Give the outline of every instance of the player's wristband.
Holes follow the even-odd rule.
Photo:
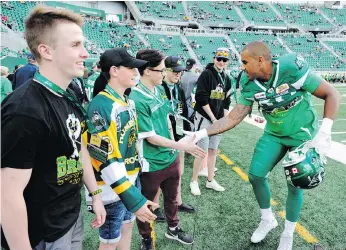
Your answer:
[[[89,197],[92,197],[98,194],[102,193],[102,189],[96,189],[98,190],[89,193]]]
[[[323,118],[322,123],[320,128],[320,132],[321,131],[327,134],[331,134],[331,129],[333,124],[333,120],[328,118]]]

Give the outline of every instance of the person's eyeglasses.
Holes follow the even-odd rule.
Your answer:
[[[226,62],[230,59],[224,58],[217,58],[215,59],[219,62],[224,61],[222,62]]]
[[[148,70],[156,72],[160,72],[162,74],[166,73],[166,68],[159,70],[148,68]]]

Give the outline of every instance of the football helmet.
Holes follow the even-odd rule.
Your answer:
[[[311,189],[316,187],[323,181],[325,174],[325,170],[324,166],[326,162],[325,157],[321,156],[316,152],[315,148],[307,147],[308,143],[304,143],[292,151],[287,154],[282,164],[285,172],[286,178],[289,184],[295,187],[303,189]]]

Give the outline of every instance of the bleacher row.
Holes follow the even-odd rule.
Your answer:
[[[272,50],[273,56],[276,57],[292,51],[296,52],[303,56],[312,67],[318,70],[346,71],[346,64],[332,53],[319,41],[312,34],[284,33],[279,33],[275,34],[262,32],[228,32],[229,39],[225,36],[197,36],[187,35],[186,38],[190,46],[203,66],[212,60],[213,55],[212,52],[218,47],[222,47],[235,48],[239,54],[243,47],[252,41],[261,40],[267,43]],[[93,19],[87,19],[83,29],[87,40],[85,45],[91,55],[97,57],[106,49],[117,47],[126,47],[135,54],[139,49],[148,47],[144,44],[146,43],[152,48],[162,50],[167,55],[178,55],[184,61],[190,57],[189,51],[186,44],[182,40],[180,35],[150,34],[145,31],[141,32],[134,27],[127,25],[123,25],[112,22],[104,21]],[[197,2],[187,2],[188,8],[204,15],[223,15],[226,13],[235,13],[233,2],[228,3],[216,2]],[[23,31],[23,21],[31,8],[35,6],[35,2],[10,2],[11,6],[2,6],[2,14],[18,23],[19,30]],[[274,11],[266,5],[259,3],[244,3],[236,6],[241,8],[244,14],[249,15],[254,11],[257,12],[255,21],[262,16],[271,19],[276,19]],[[154,6],[157,10],[161,4],[168,11],[167,15],[177,15],[173,18],[179,19],[183,10],[181,2],[175,2],[167,4],[148,2],[141,2],[142,7],[150,11]],[[336,54],[345,60],[346,56],[346,41],[324,41],[324,43],[332,48]],[[236,53],[232,53],[232,57],[230,63],[230,68],[239,68],[240,64],[239,59]],[[23,55],[23,51],[14,52],[7,48],[1,48],[1,57],[8,55]],[[281,11],[288,11],[286,4],[281,6]],[[138,31],[142,36],[141,40],[137,35]],[[225,4],[230,11],[224,9]],[[232,46],[228,42],[232,41]],[[213,8],[208,7],[212,4]]]
[[[311,3],[288,4],[276,3],[272,4],[256,2],[249,2],[209,1],[187,1],[187,10],[185,13],[182,1],[170,2],[142,1],[135,1],[136,5],[141,13],[142,17],[154,17],[158,19],[186,21],[192,18],[201,23],[212,23],[217,24],[235,22],[241,23],[242,19],[236,9],[240,11],[248,21],[257,25],[285,26],[285,22],[290,23],[294,23],[303,26],[312,26],[318,28],[330,28],[334,25],[339,26],[346,25],[346,8],[338,9],[333,9],[322,6],[317,6]],[[190,17],[184,20],[184,16]],[[325,16],[329,19],[328,21]]]

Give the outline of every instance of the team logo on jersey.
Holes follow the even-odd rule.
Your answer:
[[[275,89],[272,88],[268,89],[268,93],[270,93],[270,94],[274,92],[274,90]]]
[[[285,83],[281,85],[276,88],[275,91],[277,95],[283,95],[287,93],[289,89],[289,87],[288,83]]]
[[[76,159],[78,159],[79,158],[78,149],[76,145],[76,139],[77,141],[80,136],[81,132],[81,126],[80,122],[78,118],[76,118],[74,114],[69,114],[67,119],[66,121],[66,125],[68,130],[69,136],[71,140],[74,150],[73,155],[72,153],[71,158]]]
[[[120,115],[117,115],[115,120],[116,120],[117,133],[118,132],[122,131],[121,130],[121,120]]]
[[[295,62],[299,69],[303,68],[303,67],[305,63],[304,59],[298,56],[297,55]]]
[[[254,96],[255,99],[257,100],[265,98],[266,96],[265,92],[258,92],[260,93],[256,93]]]
[[[106,124],[105,120],[103,118],[99,113],[98,111],[94,111],[93,114],[92,121],[97,131],[101,130]]]

